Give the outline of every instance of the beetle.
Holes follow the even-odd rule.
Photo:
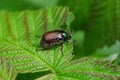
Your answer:
[[[36,50],[38,51],[38,50],[42,51],[40,50],[46,50],[58,45],[62,45],[64,42],[69,41],[70,41],[71,37],[71,34],[66,32],[67,31],[61,30],[52,30],[54,31],[49,31],[43,34],[40,41]]]

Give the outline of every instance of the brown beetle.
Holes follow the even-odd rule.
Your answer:
[[[40,50],[44,50],[49,49],[57,45],[60,45],[64,43],[65,41],[69,41],[71,38],[71,34],[68,33],[62,30],[52,30],[54,31],[50,31],[43,34],[39,44],[38,43],[37,51]]]

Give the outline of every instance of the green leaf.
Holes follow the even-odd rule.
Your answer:
[[[7,64],[9,64],[14,67],[15,74],[21,73],[32,72],[36,72],[49,70],[53,71],[53,65],[56,66],[62,64],[65,60],[66,62],[67,57],[64,57],[66,56],[70,57],[71,53],[70,55],[72,48],[71,50],[63,49],[64,56],[62,56],[62,54],[60,48],[54,49],[56,50],[44,51],[36,52],[36,44],[38,44],[39,40],[39,38],[36,38],[36,35],[40,35],[40,36],[45,32],[56,29],[60,29],[61,26],[65,24],[67,19],[69,16],[69,9],[66,7],[56,7],[54,8],[48,8],[40,10],[34,11],[19,11],[15,12],[1,11],[0,14],[0,55],[1,59],[3,58]],[[17,76],[13,74],[12,72],[10,76],[2,76],[3,73],[2,73],[4,69],[0,68],[1,71],[0,76],[1,74],[1,79],[4,78],[5,80],[7,79],[11,80],[13,78],[8,78],[14,75],[15,78]],[[3,74],[7,75],[8,71]],[[4,67],[6,68],[6,69],[10,67],[8,66]],[[72,44],[68,45],[64,46],[65,47],[69,46]],[[51,62],[51,64],[49,60],[53,60]],[[6,65],[6,63],[1,65]],[[49,55],[48,53],[49,51]],[[59,60],[56,60],[57,59]]]
[[[115,41],[117,42],[111,46],[104,46],[104,47],[97,50],[91,55],[95,56],[96,55],[97,56],[98,55],[99,57],[102,56],[100,57],[104,56],[102,57],[106,56],[106,57],[110,55],[115,53],[119,53],[120,51],[120,42],[119,41]]]
[[[96,50],[96,49],[101,47],[105,45],[110,45],[116,42],[116,40],[119,40],[120,38],[119,34],[120,30],[119,32],[120,28],[120,15],[119,17],[120,13],[120,4],[119,0],[103,0],[95,1],[97,0],[92,0],[90,6],[91,4],[89,12],[90,17],[89,18],[89,22],[85,30],[86,30],[85,39],[85,45],[86,53],[89,53],[87,54],[91,53]]]
[[[62,1],[64,0],[59,0],[59,4],[58,2],[59,5],[69,6],[70,8],[73,12],[75,16],[75,19],[72,24],[71,28],[75,30],[76,31],[83,29],[85,29],[87,24],[89,20],[89,11],[90,5],[92,0],[68,0]]]
[[[52,80],[50,79],[55,80],[53,79],[58,80],[81,80],[79,79],[86,80],[103,80],[101,79],[106,80],[106,79],[110,80],[108,79],[118,80],[120,77],[120,67],[115,66],[110,63],[112,62],[106,62],[108,61],[101,60],[94,58],[81,58],[83,59],[74,60],[67,63],[64,63],[61,67],[56,69],[56,73],[54,74],[52,73],[44,76],[37,79],[35,80]]]
[[[14,80],[19,73],[32,73],[46,71],[50,71],[50,73],[40,77],[38,78],[44,80],[51,80],[49,79],[56,80],[71,80],[90,79],[97,80],[104,79],[119,79],[120,75],[120,71],[119,67],[116,67],[112,65],[113,64],[108,62],[95,59],[85,58],[77,60],[72,60],[73,56],[72,54],[73,52],[73,42],[65,42],[62,46],[54,47],[51,49],[43,51],[36,51],[36,45],[39,42],[40,38],[36,38],[36,34],[40,36],[45,32],[56,29],[60,29],[62,25],[64,25],[67,23],[69,29],[70,23],[71,23],[73,18],[72,18],[71,14],[72,14],[67,7],[56,7],[54,8],[46,8],[41,10],[33,11],[23,11],[13,12],[1,11],[0,14],[0,31],[1,29],[0,36],[0,79],[9,80]]]
[[[120,60],[119,55],[120,57],[120,42],[118,41],[116,41],[116,43],[109,47],[110,46],[104,46],[104,47],[97,50],[91,55],[93,57],[102,58],[106,60],[113,61],[118,64],[120,63],[119,58]]]

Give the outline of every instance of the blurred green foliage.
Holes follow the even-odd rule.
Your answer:
[[[73,34],[74,39],[72,40],[76,40],[74,47],[74,53],[78,55],[76,56],[79,57],[83,56],[88,55],[93,52],[99,48],[103,47],[105,45],[110,45],[115,43],[117,39],[118,41],[120,36],[119,37],[120,30],[119,32],[120,26],[120,11],[120,4],[119,0],[82,0],[64,0],[66,1],[60,0],[1,0],[0,3],[0,9],[6,9],[11,11],[22,10],[31,9],[35,10],[35,9],[47,7],[62,6],[66,6],[70,7],[70,10],[74,13],[75,17],[74,21],[71,26],[71,31],[75,32]]]
[[[65,0],[66,1],[62,0],[1,0],[0,3],[0,9],[6,9],[12,11],[18,10],[33,9],[33,10],[35,9],[47,7],[62,6],[66,6],[70,7],[70,10],[74,13],[75,17],[74,21],[71,26],[71,31],[74,31],[73,36],[78,34],[75,34],[79,31],[81,32],[82,30],[82,33],[76,37],[73,38],[77,41],[76,42],[74,48],[74,53],[80,55],[80,54],[85,55],[85,54],[88,55],[93,52],[97,49],[104,46],[105,45],[109,45],[115,43],[115,41],[119,39],[119,35],[118,34],[120,33],[119,29],[120,27],[119,23],[120,19],[119,15],[120,5],[119,7],[120,3],[118,0],[105,0],[107,1],[101,0]],[[84,32],[84,36],[85,37],[81,36]],[[82,39],[82,44],[81,42]],[[78,38],[79,37],[81,38]]]
[[[74,51],[73,53],[75,54],[74,59],[79,58],[85,56],[92,56],[102,58],[106,58],[113,54],[117,52],[119,54],[120,45],[119,41],[120,37],[120,1],[118,0],[1,0],[0,3],[0,8],[1,10],[18,11],[29,9],[35,10],[41,8],[51,7],[60,6],[68,6],[75,16],[75,18],[71,26],[71,32],[73,32],[73,35],[72,40],[75,40],[74,47]],[[118,56],[115,62],[116,64],[120,64],[120,59]],[[112,45],[112,47],[108,47]],[[23,75],[22,77],[24,77]],[[18,79],[19,80],[19,76]],[[119,42],[116,42],[117,41]]]
[[[33,80],[41,76],[43,76],[50,73],[49,71],[43,71],[45,72],[41,72],[31,73],[27,73],[19,74],[16,79],[17,80],[29,80],[27,79],[32,80]]]
[[[47,7],[52,7],[56,5],[58,1],[59,0],[1,0],[0,3],[0,9],[6,9],[12,11],[20,10],[31,9],[35,9]]]

